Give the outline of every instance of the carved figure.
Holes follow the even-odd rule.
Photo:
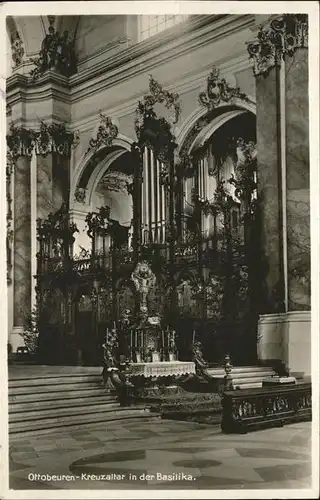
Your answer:
[[[62,36],[56,31],[53,25],[54,20],[51,20],[48,32],[42,42],[38,58],[31,61],[35,63],[36,68],[31,71],[30,76],[34,79],[36,79],[49,69],[56,69],[61,75],[70,76],[76,72],[76,59],[74,51],[74,46],[73,42],[68,41],[69,32],[65,30]]]
[[[156,279],[154,274],[146,261],[140,261],[137,265],[131,276],[132,280],[134,283],[136,289],[139,294],[140,302],[140,311],[144,314],[146,314],[148,310],[147,305],[147,298],[150,288],[154,286]]]
[[[103,349],[103,369],[102,376],[105,385],[110,377],[110,371],[119,369],[118,354],[118,349],[119,345],[118,340],[116,329],[111,329],[113,330],[107,332],[104,344],[102,345]]]
[[[191,346],[193,360],[196,365],[196,368],[204,368],[208,367],[208,363],[204,360],[202,350],[202,346],[200,342],[199,341],[195,341]]]

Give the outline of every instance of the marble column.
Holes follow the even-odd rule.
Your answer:
[[[259,320],[258,351],[260,359],[269,362],[276,359],[284,364],[288,372],[293,375],[302,374],[309,375],[311,370],[311,326],[310,303],[310,239],[309,160],[308,67],[307,33],[308,29],[306,17],[289,15],[271,23],[258,43],[249,51],[256,61],[255,68],[257,91],[257,139],[258,161],[258,192],[260,196],[262,216],[263,249],[268,262],[267,287],[270,296],[271,289],[275,284],[280,283],[278,298],[283,299],[283,308],[273,309],[277,302],[269,301],[268,308]],[[289,34],[289,38],[283,38],[285,44],[268,51],[264,45],[271,47],[275,40],[280,40],[271,35],[278,32],[279,28],[285,33]],[[294,50],[288,50],[286,43],[294,37]],[[271,56],[268,60],[259,56],[267,53]]]
[[[287,223],[288,268],[288,311],[310,310],[310,219],[309,152],[308,67],[308,51],[304,48],[298,48],[292,56],[285,56],[285,111],[286,133],[286,201]]]
[[[18,333],[22,331],[26,316],[31,310],[31,197],[30,158],[26,156],[19,156],[16,160],[14,174],[14,195],[13,199],[14,209],[14,236],[13,253],[14,265],[13,269],[14,309],[14,332]]]
[[[68,171],[68,158],[55,153],[51,153],[46,156],[40,155],[42,154],[37,155],[37,217],[44,219],[47,217],[50,212],[55,212],[61,207],[62,203],[68,201],[69,188]]]
[[[257,75],[256,80],[257,127],[258,174],[257,178],[261,215],[263,256],[265,268],[265,290],[266,296],[265,313],[284,312],[284,277],[282,243],[283,236],[282,231],[283,226],[282,215],[281,154],[279,76],[280,69],[274,66],[267,75]]]

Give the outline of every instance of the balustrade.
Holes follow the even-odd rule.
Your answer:
[[[259,389],[242,390],[238,391],[228,390],[224,392],[223,399],[223,407],[222,430],[227,433],[245,433],[250,430],[274,426],[281,426],[287,423],[296,422],[306,420],[311,420],[312,403],[311,398],[311,383],[298,383],[294,385],[271,388],[264,387]]]

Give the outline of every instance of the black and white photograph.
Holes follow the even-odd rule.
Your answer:
[[[318,292],[319,268],[319,7],[317,2],[87,2],[4,2],[1,6],[2,63],[1,70],[1,207],[2,349],[2,383],[1,499],[58,498],[319,498],[318,418],[319,340]]]

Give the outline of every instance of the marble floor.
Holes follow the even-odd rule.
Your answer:
[[[223,435],[219,427],[193,423],[161,420],[153,421],[110,424],[84,428],[75,428],[45,435],[11,440],[9,444],[10,489],[16,490],[57,489],[75,490],[98,489],[181,489],[216,489],[311,489],[311,423],[298,423],[279,428],[253,432],[246,435]]]

